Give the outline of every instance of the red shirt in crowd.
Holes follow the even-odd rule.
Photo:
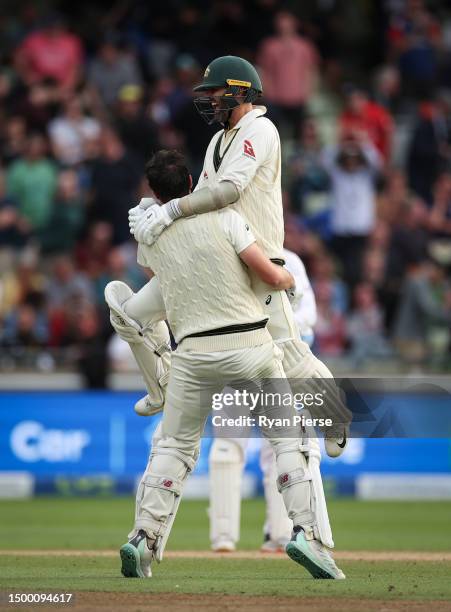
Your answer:
[[[46,78],[54,78],[61,86],[70,87],[74,85],[83,59],[82,46],[80,41],[76,36],[64,31],[57,35],[49,35],[43,31],[38,31],[28,36],[23,43],[19,50],[20,61],[31,81],[40,81]]]
[[[382,155],[384,161],[388,161],[390,156],[393,127],[393,122],[391,116],[383,107],[372,101],[367,101],[358,115],[350,109],[345,110],[341,115],[339,120],[341,133],[352,131],[366,132],[370,140]]]

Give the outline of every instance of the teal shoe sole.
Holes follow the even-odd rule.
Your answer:
[[[140,558],[138,550],[131,544],[128,543],[123,545],[120,549],[121,567],[121,572],[124,577],[129,578],[146,578],[140,568]]]
[[[285,549],[288,556],[294,561],[302,566],[316,579],[334,579],[334,576],[330,574],[315,563],[299,549],[295,542],[289,542]]]

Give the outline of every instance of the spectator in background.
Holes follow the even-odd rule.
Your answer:
[[[399,221],[404,207],[412,199],[412,195],[409,191],[405,174],[400,168],[393,168],[387,174],[385,178],[385,183],[382,191],[378,199],[378,217],[383,221],[387,223],[391,226]]]
[[[291,198],[293,211],[304,216],[315,212],[319,208],[324,208],[324,203],[327,198],[327,190],[329,186],[329,180],[321,162],[321,144],[319,140],[315,122],[311,119],[306,119],[302,126],[301,135],[290,156],[287,163],[289,180],[291,184]]]
[[[101,157],[93,163],[91,182],[93,196],[92,215],[94,219],[108,222],[113,227],[113,245],[119,245],[130,239],[128,223],[128,210],[133,202],[137,200],[139,187],[143,172],[143,167],[135,157],[126,150],[117,133],[111,128],[103,128],[101,139]]]
[[[85,216],[85,212],[84,203],[82,199],[79,185],[78,176],[74,170],[63,170],[58,177],[58,187],[49,222],[40,234],[39,238],[41,246],[41,252],[46,255],[53,254],[72,253],[84,222]]]
[[[401,81],[399,71],[394,65],[382,65],[376,72],[374,79],[374,99],[377,105],[384,108],[387,112],[391,116],[400,109],[401,87]]]
[[[403,79],[403,86],[404,92],[410,95],[422,96],[436,84],[438,64],[438,54],[441,44],[441,33],[440,24],[427,9],[423,0],[406,0],[404,11],[392,20],[388,32],[388,40],[391,47],[391,54],[398,59],[400,71]]]
[[[84,272],[92,279],[94,279],[101,275],[107,267],[108,255],[112,247],[113,229],[110,223],[99,221],[91,224],[84,239],[78,243],[75,254],[75,258],[78,268]]]
[[[116,103],[120,89],[127,85],[142,85],[142,79],[139,67],[133,52],[128,52],[120,49],[118,36],[114,34],[108,34],[101,43],[94,58],[91,63],[88,75],[88,81],[105,105],[111,107]]]
[[[334,262],[331,256],[325,252],[314,255],[312,260],[311,271],[311,276],[312,284],[315,294],[317,285],[323,287],[327,284],[329,287],[331,304],[334,311],[344,315],[348,308],[348,289],[336,272]]]
[[[434,237],[441,238],[446,238],[451,242],[451,172],[445,172],[439,176],[435,186],[433,204],[428,217],[428,227]]]
[[[5,186],[5,176],[3,172],[0,172],[0,250],[4,249],[9,247],[15,249],[23,248],[27,242],[30,236],[31,230],[29,222],[21,215],[17,209],[14,200],[7,196]]]
[[[60,90],[74,90],[80,79],[82,71],[83,51],[81,40],[76,36],[68,32],[65,26],[63,18],[59,14],[53,13],[47,15],[42,24],[41,28],[28,35],[16,52],[15,62],[17,71],[26,85],[29,86],[52,80]]]
[[[333,240],[333,247],[341,262],[343,277],[351,287],[358,283],[361,279],[361,264],[368,237],[372,232],[375,222],[375,182],[377,175],[381,168],[381,158],[375,147],[360,133],[351,132],[344,134],[338,147],[332,147],[325,150],[323,156],[323,164],[330,177],[331,185],[330,199],[331,203],[331,228]]]
[[[451,102],[448,94],[442,92],[438,99],[425,101],[419,105],[417,122],[410,143],[407,158],[407,168],[410,186],[427,204],[431,206],[433,195],[433,187],[440,173],[450,165],[451,157]]]
[[[67,345],[77,345],[77,356],[76,360],[86,388],[99,389],[105,388],[107,384],[108,362],[106,345],[109,332],[107,333],[103,328],[101,320],[98,312],[92,304],[86,303],[80,306],[76,315],[72,320],[71,325],[66,331],[63,343]]]
[[[72,260],[69,255],[60,255],[54,260],[52,273],[47,291],[48,302],[52,309],[58,310],[64,308],[66,304],[70,305],[71,301],[80,300],[92,303],[94,298],[93,289],[87,277],[82,273],[77,271]]]
[[[314,90],[317,76],[319,60],[317,52],[313,44],[298,33],[299,23],[295,15],[287,11],[281,11],[276,14],[274,22],[275,35],[263,40],[257,60],[262,72],[265,99],[270,103],[274,120],[281,124],[288,123],[290,137],[295,137],[299,136],[299,129],[304,117],[305,107]]]
[[[348,86],[346,93],[345,109],[339,118],[339,131],[343,133],[358,132],[365,134],[372,144],[376,147],[385,163],[390,161],[392,141],[393,125],[393,121],[388,111],[375,102],[369,100],[368,95],[364,90],[353,86]]]
[[[143,274],[140,268],[135,265],[130,265],[124,248],[120,247],[112,248],[108,253],[106,265],[103,273],[98,276],[94,283],[96,295],[96,302],[103,306],[104,304],[104,290],[107,284],[113,280],[119,280],[124,282],[135,291],[139,290],[143,284],[148,280]]]
[[[148,157],[159,149],[158,136],[156,126],[146,112],[143,103],[143,90],[141,86],[137,85],[125,85],[119,91],[115,116],[115,126],[125,146],[129,151],[133,152],[143,166]]]
[[[351,352],[350,356],[353,362],[354,367],[361,368],[368,359],[379,359],[388,357],[391,353],[390,348],[384,336],[383,327],[383,317],[381,309],[378,303],[374,289],[369,283],[362,283],[357,285],[354,291],[353,296],[354,307],[347,321],[347,329],[348,337],[351,343]]]
[[[27,128],[25,118],[19,115],[14,115],[9,117],[1,129],[2,129],[0,142],[0,154],[3,164],[8,165],[24,154],[27,142]]]
[[[386,324],[390,329],[396,314],[401,296],[403,280],[409,267],[415,262],[424,260],[426,256],[429,237],[426,229],[427,221],[427,209],[419,199],[414,198],[404,202],[400,208],[398,217],[392,228],[388,249],[385,275],[384,294],[384,305],[386,313]]]
[[[189,102],[192,106],[193,94],[193,87],[198,84],[202,76],[199,66],[193,57],[188,54],[181,54],[175,60],[175,64],[173,72],[174,85],[167,97],[167,103],[172,121],[182,107]]]
[[[59,163],[66,166],[71,166],[81,163],[85,158],[85,143],[98,137],[100,133],[100,123],[95,119],[86,115],[83,111],[81,99],[77,96],[73,96],[64,101],[64,107],[63,114],[55,118],[49,123],[48,130],[53,154]]]
[[[44,136],[36,132],[28,137],[24,158],[19,158],[9,166],[7,173],[7,191],[17,201],[19,213],[28,220],[33,230],[38,231],[44,228],[50,220],[57,182],[57,170],[55,164],[46,157],[47,147],[47,142]]]
[[[315,284],[315,294],[317,305],[317,321],[315,327],[315,340],[313,348],[313,352],[322,357],[339,357],[343,355],[346,345],[346,324],[344,316],[334,307],[332,289],[331,285],[326,282],[319,282]]]
[[[216,130],[215,126],[207,124],[199,115],[192,101],[192,86],[202,80],[198,65],[187,55],[177,58],[178,66],[177,75],[177,84],[174,89],[170,91],[166,97],[166,106],[172,119],[173,124],[177,131],[189,159],[189,164],[195,185],[202,170],[205,152],[210,141]]]
[[[44,313],[38,313],[32,305],[25,303],[18,305],[18,309],[13,311],[5,318],[4,325],[4,329],[2,335],[2,343],[4,347],[19,347],[26,349],[43,347],[48,342],[48,324],[47,319]]]
[[[436,262],[429,260],[411,262],[406,279],[402,288],[400,305],[395,324],[394,336],[396,344],[401,356],[406,362],[417,365],[424,364],[432,349],[433,335],[437,332],[442,336],[441,347],[442,355],[446,352],[449,341],[449,328],[451,324],[451,295],[449,286],[446,282],[445,270]]]

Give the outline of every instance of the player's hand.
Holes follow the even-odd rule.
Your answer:
[[[157,205],[157,201],[153,198],[142,198],[137,206],[136,206],[128,210],[128,217],[130,232],[133,235],[138,221],[140,219],[147,209],[153,205]]]
[[[171,225],[178,216],[173,212],[178,203],[178,198],[167,203],[162,206],[154,205],[147,210],[144,215],[140,217],[133,233],[136,240],[141,243],[151,246],[157,239],[164,229]]]

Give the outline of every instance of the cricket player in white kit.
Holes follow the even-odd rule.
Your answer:
[[[236,437],[225,441],[219,432],[212,445],[209,461],[210,493],[210,529],[212,550],[219,552],[230,552],[236,549],[240,532],[241,484],[249,438],[243,437]],[[266,505],[265,520],[263,528],[264,540],[261,552],[283,552],[290,539],[293,525],[287,514],[282,497],[277,489],[277,470],[274,453],[267,440],[262,440],[260,452],[260,465],[263,476],[263,486]],[[302,260],[295,253],[284,248],[283,253],[286,268],[293,276],[296,288],[291,302],[300,337],[310,345],[313,341],[313,327],[316,322],[316,304],[314,294]],[[236,445],[237,462],[229,462],[230,446],[231,441]]]
[[[218,121],[225,127],[213,137],[207,151],[202,175],[194,192],[181,198],[174,198],[163,206],[149,205],[149,199],[143,201],[129,213],[131,231],[139,243],[150,245],[158,241],[159,235],[179,218],[202,214],[232,205],[247,221],[266,255],[278,263],[283,264],[283,239],[284,235],[280,180],[280,142],[276,128],[265,116],[265,108],[252,105],[262,90],[259,77],[252,65],[240,58],[228,56],[213,61],[205,72],[204,81],[197,89],[205,95],[195,101],[201,113],[209,122]],[[311,352],[308,346],[299,339],[290,304],[284,291],[272,291],[256,275],[252,275],[252,289],[269,318],[268,331],[284,352],[284,370],[289,378],[322,378],[322,387],[329,380],[330,397],[335,396],[332,374]],[[309,464],[307,473],[310,485],[310,511],[314,518],[313,525],[304,529],[295,524],[292,539],[287,546],[287,553],[315,576],[320,578],[321,557],[331,559],[325,547],[333,547],[333,543],[319,470],[319,451],[315,439],[302,451]],[[336,391],[334,406],[336,412],[335,427],[326,432],[326,450],[332,457],[340,454],[346,442],[346,426],[350,418]],[[230,441],[228,457],[231,466],[237,462],[235,445]],[[278,486],[282,493],[291,486],[291,479],[279,479]],[[338,570],[335,576],[333,571],[328,577],[343,577]],[[149,288],[142,290],[143,297]]]
[[[253,381],[268,392],[289,390],[281,364],[281,354],[266,328],[268,319],[251,287],[250,278],[243,263],[268,286],[288,289],[295,282],[286,270],[270,262],[257,245],[248,224],[234,210],[226,209],[182,220],[171,227],[153,246],[140,248],[140,260],[153,270],[159,280],[167,317],[178,346],[173,354],[162,421],[161,436],[153,445],[150,459],[138,491],[135,524],[129,540],[121,549],[122,573],[128,577],[147,577],[151,575],[150,564],[153,559],[161,560],[165,544],[178,507],[184,482],[196,462],[201,434],[212,405],[212,396],[234,381]],[[311,509],[309,468],[303,451],[306,445],[300,426],[276,426],[271,432],[262,428],[275,450],[282,493],[287,511],[298,531],[313,531],[316,521]],[[345,578],[323,546],[311,544],[306,552],[309,556],[309,571],[317,578]],[[156,184],[164,184],[164,166],[157,164],[160,157],[167,163],[167,152],[154,155],[154,180],[151,184],[157,196]],[[264,413],[273,416],[280,414],[281,406],[263,407]],[[174,163],[166,168],[169,175],[178,171]],[[290,405],[291,414],[295,415],[294,407]]]

